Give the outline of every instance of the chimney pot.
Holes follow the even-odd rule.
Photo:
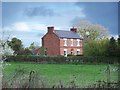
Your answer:
[[[54,27],[52,25],[51,27],[47,27],[48,31],[49,32],[53,32],[54,31]]]
[[[77,32],[77,28],[74,28],[74,27],[70,29],[71,31],[76,32]]]

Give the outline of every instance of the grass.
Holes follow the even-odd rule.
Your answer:
[[[14,72],[15,74],[16,69],[21,68],[25,69],[26,74],[28,74],[31,70],[36,71],[37,71],[39,75],[42,79],[47,85],[47,87],[52,87],[50,86],[59,84],[60,79],[61,80],[62,84],[63,82],[66,87],[69,83],[70,84],[71,81],[75,81],[76,85],[78,85],[80,87],[84,87],[92,84],[99,80],[103,80],[105,81],[107,80],[106,75],[107,77],[106,73],[106,69],[107,65],[106,64],[92,65],[80,64],[82,65],[66,64],[43,64],[27,63],[11,62],[10,65],[5,66],[4,71],[3,69],[4,79],[10,79],[10,76],[11,78]],[[118,73],[117,71],[115,72],[114,73],[113,68],[117,67],[117,65],[110,65],[111,71],[111,79],[109,80],[113,81],[117,81],[118,79]]]

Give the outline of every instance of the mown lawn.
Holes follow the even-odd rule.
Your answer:
[[[105,81],[107,80],[106,75],[107,77],[106,70],[107,65],[106,64],[94,65],[78,64],[80,65],[68,64],[42,64],[28,63],[14,62],[10,62],[12,63],[8,63],[12,65],[7,65],[5,66],[3,71],[4,77],[5,80],[9,80],[16,71],[16,70],[20,69],[24,69],[26,74],[30,74],[28,73],[32,70],[38,73],[42,80],[46,83],[47,87],[52,87],[50,86],[59,84],[60,80],[61,80],[62,83],[67,86],[67,85],[71,83],[70,82],[74,80],[76,85],[78,85],[80,87],[84,87],[92,84],[99,80],[103,80]],[[111,72],[111,76],[110,80],[113,81],[117,81],[118,79],[118,72],[113,70],[113,69],[117,68],[117,65],[110,65]]]

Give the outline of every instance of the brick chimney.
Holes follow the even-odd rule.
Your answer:
[[[51,27],[47,27],[48,31],[48,33],[52,33],[54,31],[54,27],[53,26]]]
[[[77,28],[74,28],[74,27],[70,29],[71,31],[76,32],[77,32]]]

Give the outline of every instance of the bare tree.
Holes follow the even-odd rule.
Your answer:
[[[2,79],[3,73],[2,75],[3,64],[5,63],[3,63],[6,58],[6,55],[13,55],[14,52],[7,43],[8,39],[9,41],[10,35],[9,33],[8,35],[8,31],[6,31],[2,29],[1,28],[0,33],[2,33],[0,40],[0,89],[2,89]]]
[[[10,38],[10,31],[5,29],[4,29],[0,30],[0,31],[2,34],[1,33],[0,44],[0,62],[3,62],[5,59],[6,55],[13,55],[13,51],[14,52],[10,47],[8,44],[8,42]]]
[[[75,23],[74,26],[76,26],[78,29],[78,33],[84,38],[84,42],[86,43],[93,40],[102,39],[107,38],[109,35],[108,29],[103,26],[99,24],[93,24],[87,21],[80,21],[79,23]]]

